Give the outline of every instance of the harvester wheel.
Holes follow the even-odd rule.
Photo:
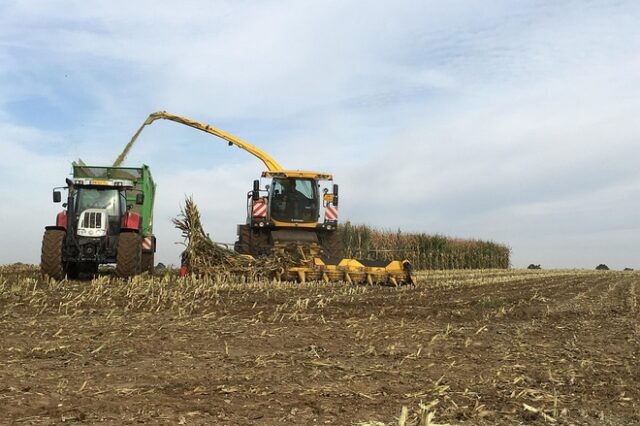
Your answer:
[[[237,253],[242,254],[250,254],[250,243],[251,231],[248,225],[238,225],[238,239],[234,245],[234,249]]]
[[[141,259],[141,268],[142,272],[148,272],[153,275],[154,269],[154,253],[152,252],[142,252]]]
[[[323,252],[325,257],[336,259],[340,259],[344,257],[344,252],[342,239],[339,231],[336,230],[331,232],[327,233],[321,237]]]
[[[238,254],[246,254],[254,256],[258,256],[270,253],[271,247],[269,243],[269,231],[264,229],[252,230],[250,226],[245,224],[246,225],[239,225],[238,230],[238,241],[235,242],[234,249]]]
[[[57,280],[62,280],[66,274],[66,267],[62,257],[62,250],[66,233],[65,231],[56,229],[54,230],[46,230],[43,237],[40,268],[42,273]]]
[[[118,241],[116,273],[119,277],[126,278],[139,274],[141,270],[142,244],[142,238],[138,233],[132,232],[124,232],[119,235]]]
[[[255,256],[260,256],[267,255],[271,252],[272,248],[272,244],[270,244],[270,231],[262,229],[259,229],[258,232],[254,232],[252,236],[251,244],[250,249],[252,253],[251,254]]]

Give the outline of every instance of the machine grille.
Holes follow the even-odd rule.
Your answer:
[[[102,225],[102,213],[98,212],[86,212],[83,219],[82,226],[83,228],[87,228],[100,229]]]

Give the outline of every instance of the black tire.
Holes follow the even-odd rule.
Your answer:
[[[254,256],[259,256],[269,254],[271,251],[271,246],[269,242],[270,230],[260,228],[252,230],[249,225],[238,225],[238,241],[235,242],[234,249],[238,254],[246,254]]]
[[[124,232],[119,235],[118,240],[116,271],[117,277],[126,278],[137,275],[141,272],[142,242],[142,238],[138,233],[132,232]]]
[[[340,259],[344,257],[344,248],[341,235],[339,231],[335,229],[335,231],[328,232],[321,236],[320,240],[322,244],[323,253],[324,257],[335,259]]]
[[[46,230],[43,237],[40,269],[43,274],[57,280],[63,280],[66,274],[66,265],[62,257],[62,250],[66,234],[64,230]]]
[[[154,253],[152,252],[142,252],[141,263],[141,271],[144,272],[148,272],[153,275],[154,269]]]
[[[237,253],[242,254],[251,254],[250,249],[251,232],[248,225],[238,225],[238,239],[234,245],[234,249]]]

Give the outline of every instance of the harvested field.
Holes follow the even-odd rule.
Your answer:
[[[0,421],[4,424],[219,424],[234,425],[267,424],[408,425],[421,424],[594,424],[624,425],[640,423],[639,310],[640,274],[635,272],[474,270],[423,272],[418,286],[400,288],[313,284],[232,283],[188,278],[181,281],[172,275],[138,278],[127,282],[104,276],[89,282],[46,282],[30,267],[0,267]]]

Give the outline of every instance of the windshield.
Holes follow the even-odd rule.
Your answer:
[[[279,221],[294,222],[315,222],[318,216],[317,191],[315,181],[311,179],[274,178],[272,188],[272,209],[271,214],[272,218]]]
[[[121,215],[119,198],[119,190],[114,189],[79,188],[77,194],[77,210],[78,214],[87,209],[106,209],[109,216],[115,216],[119,217]]]

